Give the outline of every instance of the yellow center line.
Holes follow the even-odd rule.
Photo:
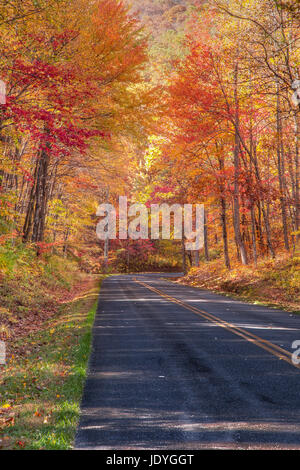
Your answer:
[[[292,358],[292,354],[284,349],[272,343],[229,322],[223,320],[207,312],[201,310],[195,307],[189,305],[184,302],[173,297],[135,278],[134,281],[139,284],[165,298],[169,301],[177,304],[185,308],[219,326],[226,329],[261,348],[269,352],[277,357],[281,360],[285,361],[297,368],[300,368],[300,365],[293,363]]]

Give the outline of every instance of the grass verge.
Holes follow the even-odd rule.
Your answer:
[[[102,278],[98,277],[91,287],[79,297],[69,300],[60,306],[57,313],[38,330],[18,340],[13,347],[13,353],[7,365],[0,368],[0,449],[53,450],[66,450],[72,448],[80,411],[80,403],[86,375],[87,364],[90,351],[92,330],[96,309],[99,288]],[[17,353],[21,350],[22,354]]]

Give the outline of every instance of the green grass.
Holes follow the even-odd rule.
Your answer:
[[[80,404],[85,378],[91,343],[92,330],[96,309],[99,287],[98,283],[93,289],[80,298],[74,300],[60,307],[59,312],[40,331],[25,338],[14,345],[14,355],[7,365],[3,368],[0,381],[0,448],[38,450],[36,449],[55,450],[66,450],[72,448],[80,411]]]

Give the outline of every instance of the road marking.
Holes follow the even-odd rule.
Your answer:
[[[256,335],[245,330],[229,322],[223,320],[207,312],[201,310],[195,307],[189,305],[184,302],[169,295],[145,283],[134,278],[134,281],[139,284],[165,298],[171,302],[179,305],[186,309],[187,309],[213,323],[237,335],[263,349],[272,354],[278,358],[287,362],[291,365],[299,369],[300,365],[294,364],[292,360],[292,354],[284,349],[272,343],[267,340],[261,338]]]

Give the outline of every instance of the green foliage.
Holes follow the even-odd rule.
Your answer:
[[[8,240],[4,245],[0,245],[0,272],[1,272],[11,278],[15,276],[20,272],[26,272],[26,267],[33,263],[33,261],[36,257],[35,251],[31,248],[13,240]]]
[[[74,273],[77,269],[77,265],[75,261],[55,255],[49,255],[44,266],[44,271],[45,279],[49,280],[49,281],[54,288],[57,285],[67,288],[71,287],[74,277]]]
[[[27,245],[15,240],[9,240],[4,245],[0,245],[0,272],[10,279],[26,280],[31,279],[31,281],[38,279],[40,283],[47,282],[52,287],[58,286],[67,287],[71,285],[72,279],[77,268],[77,264],[68,258],[49,253],[40,258],[36,258],[36,250],[34,246]]]
[[[182,59],[188,54],[188,50],[184,43],[185,39],[185,35],[184,31],[167,30],[160,35],[156,40],[150,50],[150,57],[154,60],[159,60],[164,67],[164,71],[169,71],[172,69],[172,65],[173,61],[177,60]]]
[[[5,274],[0,277],[0,339],[9,339],[20,321],[24,319],[26,325],[34,325],[40,321],[40,318],[46,318],[55,312],[56,308],[56,299],[60,294],[63,289],[70,289],[79,276],[78,264],[69,259],[50,254],[37,258],[34,248],[26,246],[22,244],[8,242],[0,248],[0,273]]]

